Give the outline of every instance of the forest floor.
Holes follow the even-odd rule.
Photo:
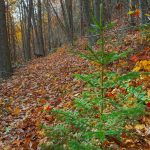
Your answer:
[[[83,91],[85,83],[81,81],[74,79],[74,74],[90,73],[99,67],[96,63],[83,59],[79,56],[69,52],[67,47],[61,47],[56,52],[51,54],[44,58],[39,58],[35,59],[30,62],[24,67],[15,70],[14,74],[11,78],[0,83],[0,150],[22,150],[20,149],[28,150],[34,150],[39,149],[41,143],[47,142],[47,137],[45,137],[44,132],[40,127],[41,123],[50,124],[54,118],[45,111],[48,104],[52,107],[70,107],[71,101]],[[135,32],[128,35],[127,39],[125,39],[124,44],[116,47],[116,50],[126,50],[130,45],[134,50],[134,54],[127,59],[120,60],[120,61],[110,66],[110,69],[115,69],[119,72],[126,70],[132,70],[135,65],[137,61],[146,60],[150,60],[150,52],[149,45],[144,43],[144,44],[139,41],[139,32]],[[139,135],[137,139],[127,138],[125,142],[127,149],[150,149],[150,114],[148,113],[147,115],[142,117],[140,122],[134,129],[137,133]],[[138,80],[136,84],[144,84],[146,93],[150,94],[150,78],[146,77]],[[150,66],[144,68],[143,65],[143,70],[149,68],[150,70]],[[112,47],[108,45],[108,50]],[[141,45],[145,45],[141,48]]]

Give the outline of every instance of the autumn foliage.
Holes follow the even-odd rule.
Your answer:
[[[13,59],[12,67],[14,70],[11,77],[7,79],[0,79],[0,150],[74,150],[129,149],[141,149],[146,150],[150,149],[150,65],[150,28],[149,24],[141,25],[140,18],[142,15],[142,10],[138,7],[128,12],[128,8],[125,15],[120,14],[120,20],[116,19],[120,13],[125,9],[124,3],[119,3],[111,10],[116,10],[117,16],[112,15],[110,20],[102,16],[102,12],[103,4],[100,5],[100,21],[93,14],[89,14],[89,18],[84,17],[88,14],[82,14],[85,8],[82,2],[89,2],[80,0],[83,8],[78,8],[80,5],[73,7],[73,13],[77,13],[76,15],[71,18],[72,12],[69,11],[73,5],[70,2],[76,3],[76,1],[56,1],[29,1],[31,6],[23,0],[19,3],[15,0],[12,1],[8,0],[10,6],[6,7],[9,41],[11,52],[11,56]],[[31,48],[31,61],[23,61],[22,55]],[[20,22],[10,14],[20,5],[19,9],[20,13]],[[40,43],[44,37],[43,49],[45,47],[46,56],[39,54],[35,54],[41,47]],[[57,12],[58,2],[62,2],[61,8],[65,7],[64,14]],[[138,21],[130,27],[129,18],[133,21]],[[105,8],[108,13],[110,11],[109,4]],[[79,26],[83,31],[79,33]],[[90,3],[92,7],[97,5]],[[86,19],[92,22],[86,23]],[[92,29],[85,29],[89,26]],[[40,57],[35,59],[35,55]],[[37,35],[41,34],[40,39]],[[31,7],[35,6],[35,10]],[[82,12],[78,14],[79,10]],[[110,15],[106,13],[105,16]],[[9,23],[9,19],[12,19]],[[15,52],[15,46],[17,47]],[[139,24],[138,26],[133,26]]]

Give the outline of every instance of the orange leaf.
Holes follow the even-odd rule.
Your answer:
[[[115,98],[116,96],[115,92],[114,95],[112,92],[108,92],[108,94],[107,92],[105,96],[111,98]]]
[[[131,59],[132,62],[137,62],[138,61],[138,57],[137,56],[133,56]]]
[[[51,111],[52,109],[52,107],[48,105],[47,104],[44,108],[45,111]]]
[[[19,115],[20,113],[20,108],[18,107],[16,107],[13,112],[14,115]]]
[[[138,9],[136,9],[133,15],[135,17],[140,17],[141,11]]]
[[[46,104],[48,102],[44,99],[41,99],[40,102],[42,104]]]
[[[12,143],[15,145],[20,146],[21,142],[20,140],[16,140]]]

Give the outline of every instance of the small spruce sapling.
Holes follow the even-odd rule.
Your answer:
[[[83,92],[81,97],[75,98],[73,108],[64,109],[60,109],[54,108],[50,113],[56,117],[58,124],[50,126],[43,126],[46,134],[50,140],[49,144],[42,146],[42,149],[69,150],[99,150],[103,149],[103,143],[108,140],[121,142],[121,134],[127,131],[126,126],[127,125],[136,123],[139,117],[144,114],[145,106],[143,104],[148,98],[146,94],[143,90],[141,86],[135,87],[130,84],[131,80],[138,78],[141,75],[137,72],[130,72],[126,74],[121,75],[114,72],[110,72],[106,71],[106,67],[111,63],[122,58],[126,58],[130,50],[126,52],[121,53],[111,52],[107,53],[105,50],[105,45],[106,43],[104,34],[106,30],[113,26],[110,24],[103,26],[102,17],[102,13],[103,7],[101,3],[101,14],[100,23],[93,17],[94,27],[93,31],[95,32],[100,31],[100,38],[97,43],[100,45],[100,50],[95,52],[92,48],[89,48],[89,55],[82,54],[82,57],[99,63],[101,68],[100,67],[101,72],[95,72],[92,74],[85,74],[75,75],[76,78],[85,81],[87,84],[87,91]]]

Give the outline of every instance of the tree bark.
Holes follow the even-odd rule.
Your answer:
[[[129,10],[131,11],[135,11],[136,9],[136,5],[138,1],[136,0],[129,0]],[[131,26],[135,26],[136,25],[135,18],[132,14],[129,16],[129,22]]]
[[[0,3],[0,77],[4,78],[10,76],[12,71],[11,64],[10,55],[10,51],[8,45],[7,30],[6,23],[5,8],[5,4],[4,0],[1,0]]]
[[[94,5],[93,3],[94,11],[94,15],[98,22],[99,21],[100,23],[100,0],[94,0]]]
[[[84,13],[85,19],[87,28],[90,29],[91,27],[92,20],[91,19],[90,13],[91,9],[90,0],[85,0],[83,1]],[[91,32],[89,30],[88,33],[88,39],[91,46],[93,45],[95,41],[93,37],[92,36]]]
[[[38,5],[37,3],[38,7],[38,24],[37,22],[38,27],[38,31],[39,41],[38,40],[39,44],[39,48],[37,54],[37,55],[41,56],[45,56],[44,43],[43,33],[42,22],[42,11],[41,0],[38,0]]]
[[[72,0],[65,0],[65,4],[64,6],[63,0],[60,0],[60,3],[63,17],[64,21],[64,25],[67,32],[67,35],[68,41],[72,43],[73,45],[73,21],[72,6]]]
[[[141,12],[141,24],[149,23],[150,21],[146,15],[147,13],[148,15],[148,1],[146,0],[139,0],[139,4]]]
[[[26,38],[26,45],[25,56],[25,60],[28,61],[31,59],[31,32],[32,26],[31,21],[32,13],[33,5],[33,1],[31,0],[29,0],[28,13],[27,29]]]
[[[83,13],[83,0],[80,0],[80,36],[82,37],[84,34],[84,26]]]
[[[68,18],[69,30],[68,30],[70,41],[73,45],[73,34],[74,30],[73,25],[73,17],[72,4],[72,0],[65,0],[66,7]]]

